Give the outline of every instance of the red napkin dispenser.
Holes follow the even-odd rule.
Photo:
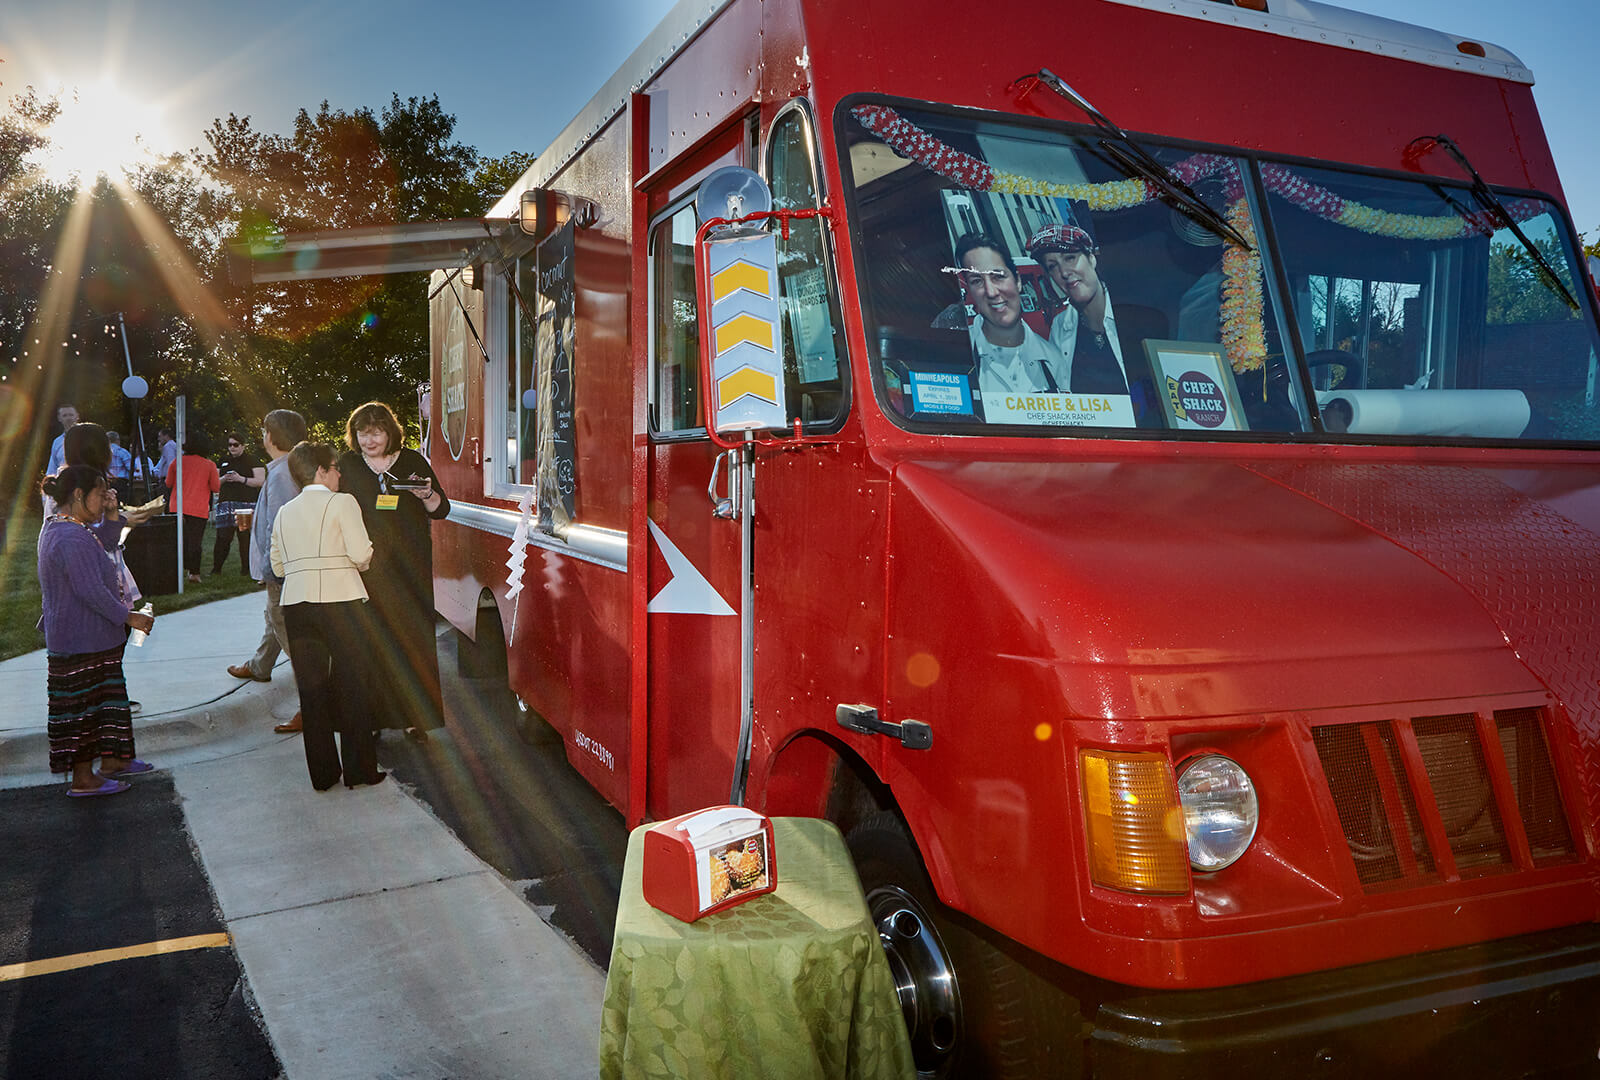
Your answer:
[[[695,811],[654,825],[646,831],[643,842],[642,892],[647,903],[687,923],[774,890],[776,883],[775,847],[770,819],[741,806],[718,806]]]

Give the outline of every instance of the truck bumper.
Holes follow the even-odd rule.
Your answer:
[[[1150,1079],[1225,1075],[1231,1080],[1289,1076],[1377,1078],[1391,1076],[1476,1076],[1501,1078],[1546,1075],[1600,1076],[1600,926],[1588,924],[1511,939],[1239,987],[1135,996],[1101,1003],[1089,1048],[1093,1077]]]

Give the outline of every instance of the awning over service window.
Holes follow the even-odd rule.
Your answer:
[[[479,251],[493,251],[516,227],[503,220],[488,221],[478,218],[285,234],[229,246],[230,277],[238,284],[373,275],[458,268],[485,258]]]

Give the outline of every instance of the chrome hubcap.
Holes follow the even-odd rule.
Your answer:
[[[876,889],[867,897],[870,914],[886,954],[909,1035],[916,1065],[920,1073],[937,1074],[950,1061],[958,1043],[961,1028],[959,992],[954,971],[943,943],[931,919],[916,900],[897,886],[885,886]]]

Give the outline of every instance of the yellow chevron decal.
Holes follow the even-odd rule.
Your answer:
[[[718,385],[719,408],[724,408],[744,395],[748,394],[776,405],[777,389],[776,378],[770,374],[746,367],[721,380]]]
[[[769,270],[746,261],[740,260],[712,275],[712,295],[714,303],[720,301],[741,288],[770,299]]]
[[[748,342],[764,348],[769,351],[774,351],[774,338],[772,323],[749,314],[740,314],[715,329],[716,353],[720,355],[727,353],[730,349],[742,343]]]

